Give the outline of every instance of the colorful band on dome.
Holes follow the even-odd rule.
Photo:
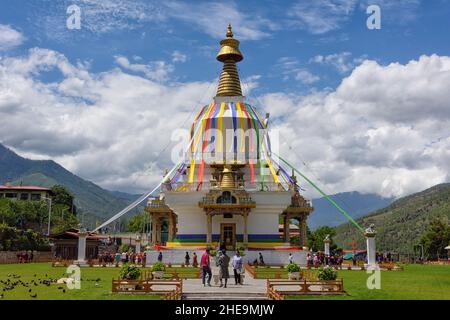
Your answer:
[[[237,139],[236,135],[237,125],[237,120],[236,109],[235,104],[231,102],[230,104],[229,102],[229,106],[231,110],[233,127],[233,150],[235,156],[237,152]]]
[[[190,166],[190,170],[188,183],[194,183],[195,166],[196,162],[195,160],[197,151],[198,144],[203,132],[204,132],[204,122],[205,116],[210,113],[209,112],[213,106],[213,104],[210,104],[208,110],[203,115],[200,121],[199,122],[200,127],[197,131],[195,136],[193,150],[191,154]]]
[[[235,103],[239,119],[240,124],[239,122],[240,129],[239,133],[240,137],[240,151],[241,153],[245,153],[245,116],[242,110],[240,102],[237,102]]]
[[[253,160],[254,162],[253,155],[254,150],[253,141],[253,135],[252,124],[251,126],[252,121],[244,103],[240,103],[242,111],[244,112],[247,118],[247,126],[249,130],[249,155],[248,159],[250,168],[250,183],[254,185],[254,167]],[[243,138],[245,145],[245,135]]]
[[[216,108],[217,104],[213,104],[213,107],[211,108],[207,114],[205,126],[203,133],[202,151],[201,155],[201,159],[198,176],[198,181],[199,187],[203,180],[204,168],[205,163],[203,158],[203,154],[205,153],[207,145],[208,145],[208,140],[210,140],[208,135],[211,135],[210,127],[211,125],[211,116]]]
[[[219,153],[223,152],[223,130],[222,132],[223,126],[223,116],[225,108],[225,102],[222,102],[221,104],[219,113],[217,121],[218,130],[219,138],[218,136],[219,139],[216,138],[216,144],[217,152]]]

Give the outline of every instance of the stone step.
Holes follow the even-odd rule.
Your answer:
[[[187,293],[183,294],[183,300],[268,300],[268,299],[265,293],[246,293],[242,292],[230,293],[226,293],[210,292],[208,293]]]

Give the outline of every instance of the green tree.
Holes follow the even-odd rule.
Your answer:
[[[126,228],[128,232],[141,232],[145,229],[149,229],[150,219],[148,213],[144,212],[142,212],[133,217],[129,220],[127,224],[127,228]]]
[[[450,244],[450,226],[447,219],[441,219],[435,218],[437,219],[432,220],[425,234],[421,237],[420,243],[424,246],[424,250],[430,258],[435,259],[446,255],[446,251],[444,248]]]
[[[332,238],[332,237],[336,235],[336,232],[334,228],[326,226],[318,227],[315,231],[307,232],[308,240],[308,246],[314,251],[322,251],[324,250],[324,246],[323,241],[328,234],[330,235],[330,250],[333,250],[337,248],[337,247]]]
[[[73,203],[74,201],[74,197],[72,193],[62,185],[56,185],[52,187],[53,196],[52,199],[54,204],[59,204],[64,205],[70,208],[71,212],[76,213],[75,211],[75,207]]]

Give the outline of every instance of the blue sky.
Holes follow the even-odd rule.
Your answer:
[[[254,95],[273,91],[302,92],[329,87],[334,89],[362,58],[371,58],[385,65],[394,62],[405,63],[424,54],[449,54],[450,44],[448,40],[450,5],[449,0],[363,1],[349,0],[331,1],[251,1],[212,3],[202,2],[117,1],[81,1],[21,0],[16,1],[2,1],[0,13],[0,23],[12,26],[24,34],[25,38],[24,44],[11,53],[22,54],[31,47],[43,47],[62,52],[70,61],[85,60],[91,62],[91,71],[98,72],[108,70],[115,65],[115,56],[140,57],[139,61],[146,62],[158,60],[170,62],[174,51],[178,51],[186,57],[188,63],[179,63],[171,75],[172,79],[179,81],[209,81],[217,77],[221,66],[214,59],[218,46],[218,40],[224,35],[227,21],[233,22],[236,37],[242,40],[241,47],[246,59],[239,65],[242,77],[261,75],[259,86]],[[365,12],[368,4],[379,4],[382,12],[382,30],[370,30],[365,26],[368,16]],[[65,25],[68,15],[65,10],[71,4],[77,4],[81,9],[81,30],[68,30]],[[331,64],[314,63],[313,58],[319,55],[326,56],[347,53],[341,63],[348,65],[348,70],[340,70]],[[296,78],[294,69],[302,69],[315,76],[311,84]],[[306,15],[315,15],[314,20],[324,20],[323,24],[305,23]],[[222,14],[212,11],[226,7],[232,8]],[[243,34],[242,27],[250,29]]]
[[[398,197],[450,179],[450,40],[450,0],[366,0],[224,1],[64,0],[3,0],[0,4],[0,141],[20,154],[35,159],[54,159],[75,173],[112,190],[139,192],[151,189],[166,168],[170,168],[171,132],[188,127],[194,113],[214,96],[221,64],[214,59],[230,21],[245,58],[239,66],[245,96],[262,111],[270,111],[272,127],[281,133],[281,149],[293,163],[317,178],[328,192],[358,191]],[[374,4],[381,8],[381,30],[369,30],[366,25],[368,6]],[[68,6],[77,4],[81,11],[81,30],[68,30],[66,23]]]

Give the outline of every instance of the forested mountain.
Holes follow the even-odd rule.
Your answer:
[[[362,226],[366,227],[373,223],[377,232],[376,241],[377,249],[395,251],[402,253],[413,253],[413,246],[418,244],[422,236],[429,226],[431,221],[436,218],[450,221],[450,184],[447,183],[434,186],[421,192],[410,195],[400,199],[385,208],[355,220]],[[356,240],[359,249],[365,249],[364,235],[351,223],[346,223],[336,227],[337,234],[334,238],[337,245],[350,250],[352,239]]]
[[[67,170],[57,163],[51,160],[34,160],[26,159],[18,155],[11,150],[0,144],[0,185],[8,181],[15,185],[31,185],[47,187],[51,187],[56,184],[63,185],[73,193],[75,197],[75,203],[82,218],[92,226],[97,222],[101,222],[119,211],[139,196],[108,191],[89,181],[81,178]]]

